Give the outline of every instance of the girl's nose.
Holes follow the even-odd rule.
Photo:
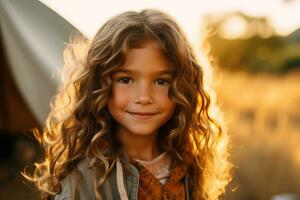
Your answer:
[[[142,85],[138,88],[137,88],[135,101],[133,101],[137,104],[141,104],[143,105],[152,104],[154,101],[152,95],[151,87],[146,85]]]

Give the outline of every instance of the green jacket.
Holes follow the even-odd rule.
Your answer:
[[[103,200],[137,200],[139,184],[139,173],[137,168],[126,160],[125,159],[126,164],[122,165],[119,158],[116,163],[108,177],[104,182],[101,188],[101,193]],[[96,199],[95,197],[93,175],[92,169],[88,167],[87,161],[81,161],[77,166],[78,171],[81,173],[81,178],[75,171],[71,173],[61,182],[62,188],[61,192],[55,196],[55,200],[67,200],[72,199],[72,194],[74,190],[76,184],[80,181],[78,200],[92,200]],[[184,178],[184,182],[186,194],[186,200],[190,200],[190,196],[188,186],[188,177],[187,174]],[[171,194],[163,194],[164,199],[173,199]],[[123,173],[123,168],[130,173]]]

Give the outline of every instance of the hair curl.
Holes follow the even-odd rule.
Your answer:
[[[50,197],[58,193],[61,188],[60,181],[71,171],[76,169],[76,164],[86,157],[90,160],[95,173],[96,193],[96,198],[101,199],[100,188],[114,164],[117,153],[117,140],[113,133],[114,122],[107,108],[107,104],[111,89],[111,74],[115,69],[123,64],[127,53],[130,49],[139,47],[149,40],[155,40],[160,43],[164,53],[174,66],[174,78],[170,88],[170,96],[176,104],[175,112],[171,118],[159,131],[159,141],[163,150],[169,152],[176,158],[184,161],[187,165],[192,178],[192,199],[205,199],[212,200],[217,199],[225,192],[225,188],[231,178],[230,173],[231,165],[228,161],[228,138],[222,124],[212,117],[211,112],[212,108],[216,108],[216,103],[211,101],[210,95],[204,88],[204,69],[197,60],[192,48],[180,27],[172,17],[161,11],[150,9],[145,9],[140,12],[128,11],[113,17],[106,22],[95,35],[92,41],[82,37],[75,37],[65,49],[64,56],[63,81],[59,90],[51,104],[51,110],[46,120],[44,130],[36,135],[44,149],[45,159],[42,163],[37,164],[33,175],[24,174],[27,178],[36,183],[37,187],[41,190],[45,198]],[[104,155],[103,140],[109,141],[114,150],[113,155]],[[103,169],[103,173],[99,173],[99,166]]]

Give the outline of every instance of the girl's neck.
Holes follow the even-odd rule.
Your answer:
[[[162,153],[157,142],[156,137],[157,134],[153,134],[145,136],[134,135],[124,132],[120,133],[119,131],[118,136],[118,138],[122,145],[121,150],[124,153],[128,156],[133,159],[136,159],[148,161],[152,160],[157,157],[160,153]]]

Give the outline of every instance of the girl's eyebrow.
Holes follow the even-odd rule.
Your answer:
[[[122,73],[133,74],[137,74],[141,73],[137,70],[123,69],[116,69],[118,70],[114,71],[114,73]],[[158,75],[162,75],[166,74],[168,75],[172,75],[172,70],[159,70],[154,72],[153,73],[153,74]]]

